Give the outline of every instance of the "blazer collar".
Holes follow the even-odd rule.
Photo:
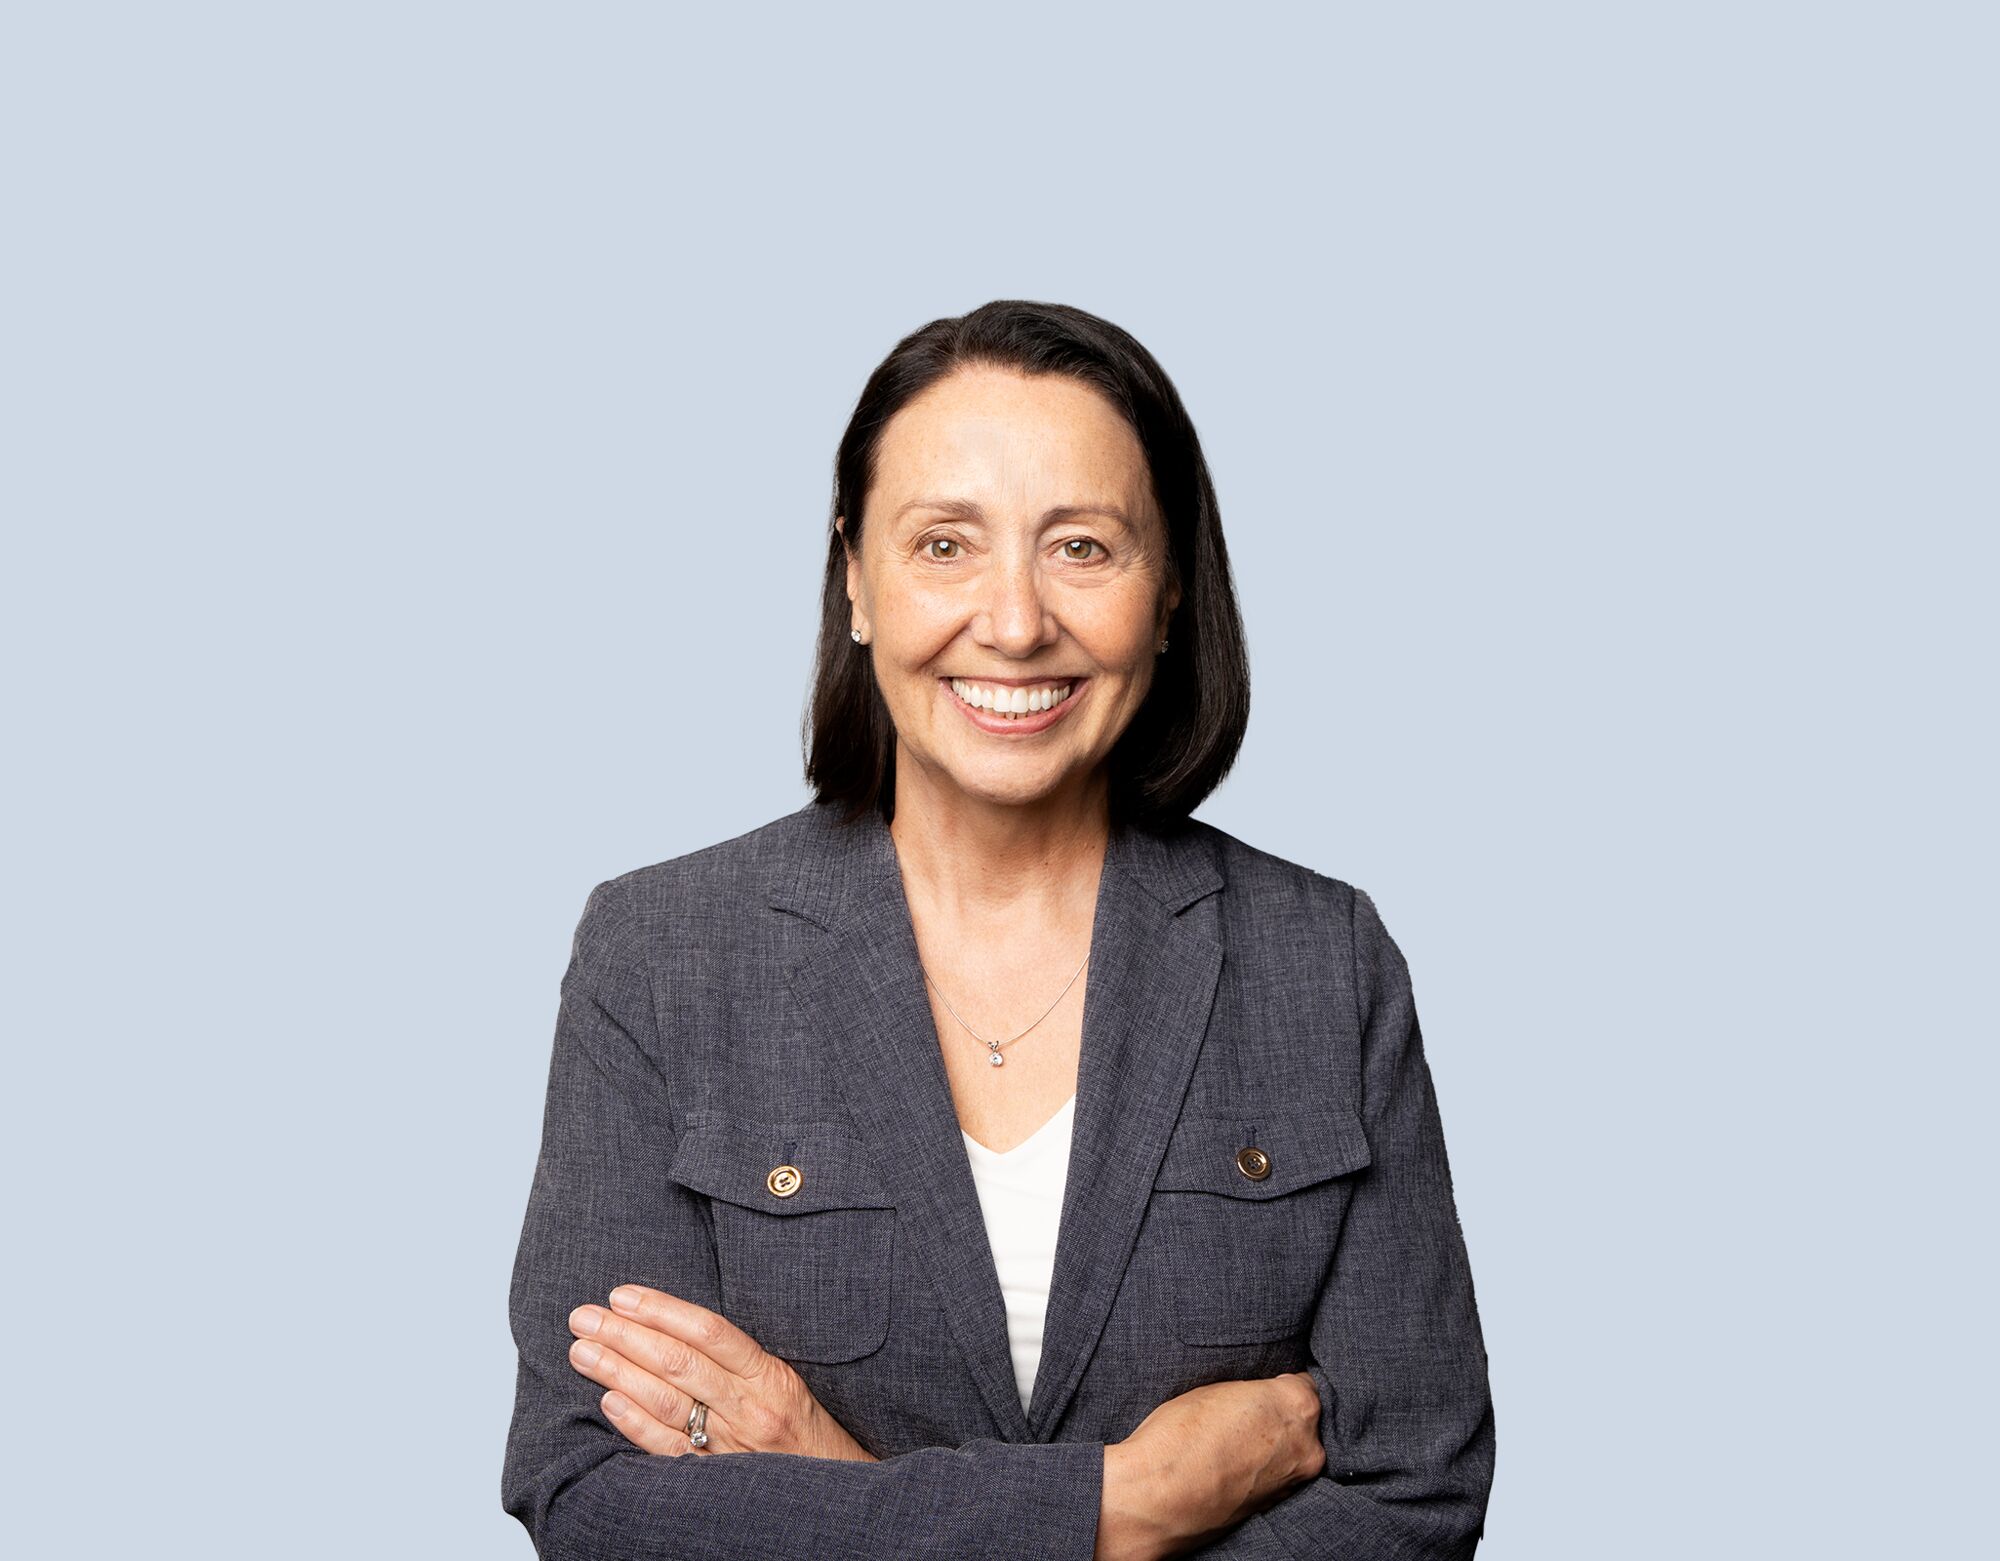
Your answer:
[[[815,923],[824,933],[789,981],[808,1026],[833,1062],[858,1131],[871,1147],[903,1217],[898,1225],[935,1287],[957,1344],[1006,1441],[1047,1440],[1076,1389],[1118,1290],[1209,1019],[1223,956],[1211,918],[1182,914],[1225,884],[1212,835],[1197,824],[1162,834],[1128,825],[1112,829],[1094,916],[1072,1144],[1041,1355],[1029,1410],[1023,1413],[1014,1377],[1002,1293],[942,1060],[892,836],[877,811],[845,826],[827,806],[810,802],[796,814],[801,834],[770,877],[770,904]]]
[[[841,824],[832,807],[809,802],[791,817],[799,833],[769,877],[769,904],[802,915],[831,930],[841,921],[855,900],[868,901],[892,886],[901,895],[900,862],[887,824],[873,808],[852,824]],[[1166,834],[1129,826],[1113,828],[1107,848],[1105,866],[1133,877],[1172,915],[1224,885],[1219,856],[1208,833],[1192,823]]]

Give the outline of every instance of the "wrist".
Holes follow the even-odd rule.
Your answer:
[[[1143,1451],[1128,1440],[1105,1445],[1098,1539],[1092,1561],[1157,1561],[1171,1554],[1172,1530],[1160,1520],[1163,1505],[1157,1471]]]
[[[812,1413],[816,1432],[809,1441],[808,1450],[817,1456],[847,1461],[880,1461],[864,1447],[836,1419],[815,1402]]]

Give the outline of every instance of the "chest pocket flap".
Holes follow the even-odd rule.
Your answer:
[[[669,1169],[672,1180],[710,1197],[776,1215],[800,1215],[847,1208],[893,1208],[870,1157],[844,1124],[811,1122],[768,1124],[706,1112],[691,1114]],[[772,1189],[769,1179],[774,1171],[787,1164],[797,1172],[796,1188],[785,1196]]]
[[[1276,1198],[1369,1165],[1371,1153],[1361,1125],[1348,1106],[1334,1104],[1311,1112],[1288,1107],[1281,1111],[1183,1115],[1172,1136],[1154,1184],[1160,1190],[1198,1191],[1252,1199]],[[1261,1151],[1269,1171],[1261,1179],[1247,1173],[1239,1156],[1252,1149]]]

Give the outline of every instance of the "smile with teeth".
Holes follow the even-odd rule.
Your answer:
[[[981,684],[961,679],[949,679],[948,683],[954,694],[965,703],[1010,718],[1045,711],[1068,698],[1074,685],[1069,683],[1017,687]]]

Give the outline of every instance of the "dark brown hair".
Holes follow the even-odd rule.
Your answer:
[[[1077,308],[1043,302],[998,299],[961,316],[936,319],[902,339],[868,378],[838,448],[813,687],[804,734],[806,778],[820,802],[837,804],[850,820],[874,806],[887,818],[893,811],[895,732],[866,648],[851,640],[845,547],[859,548],[881,435],[896,411],[962,365],[985,364],[1070,377],[1100,392],[1133,428],[1144,453],[1168,539],[1167,581],[1181,588],[1148,696],[1108,756],[1111,819],[1157,829],[1177,825],[1217,787],[1235,761],[1247,726],[1250,690],[1245,636],[1231,580],[1215,492],[1195,430],[1171,381],[1151,354],[1125,330]],[[845,516],[846,542],[832,521]]]

